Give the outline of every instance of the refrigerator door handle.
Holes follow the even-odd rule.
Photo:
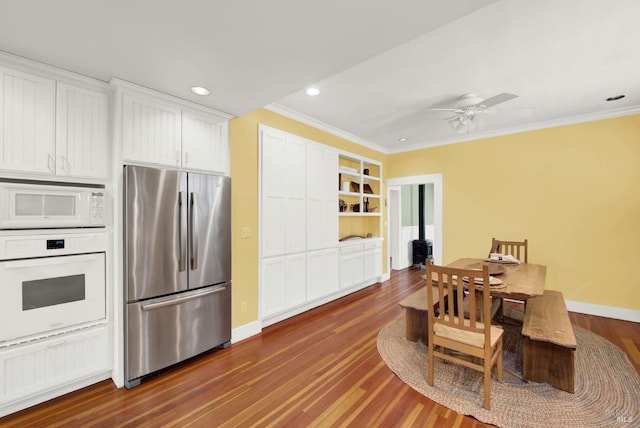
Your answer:
[[[141,306],[142,311],[148,311],[174,305],[180,304],[190,300],[200,298],[214,294],[219,293],[227,289],[223,286],[203,292],[191,294],[185,296],[162,301],[155,303],[149,303]]]
[[[192,192],[191,195],[191,269],[196,270],[198,266],[198,253],[199,241],[198,243],[199,228],[198,203],[196,197],[196,193]]]
[[[178,196],[179,212],[178,218],[179,226],[179,271],[181,272],[186,270],[186,249],[187,229],[186,216],[184,215],[186,208],[186,192],[179,192]]]

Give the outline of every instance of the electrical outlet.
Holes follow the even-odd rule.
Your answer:
[[[246,313],[247,311],[247,303],[248,302],[244,301],[242,302],[241,303],[241,313]]]
[[[251,229],[248,227],[242,227],[241,230],[241,238],[246,239],[251,237]]]

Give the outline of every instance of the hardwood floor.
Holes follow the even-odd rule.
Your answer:
[[[374,286],[265,329],[262,334],[233,345],[229,349],[210,352],[146,380],[133,390],[118,389],[108,380],[0,419],[1,427],[127,427],[189,426],[193,427],[304,426],[359,426],[482,427],[487,426],[472,418],[457,414],[417,393],[397,378],[386,366],[377,352],[376,339],[379,329],[403,313],[397,302],[422,286],[421,274],[425,271],[409,269],[393,273],[391,280]],[[572,323],[598,333],[623,349],[640,374],[640,324],[572,313]]]

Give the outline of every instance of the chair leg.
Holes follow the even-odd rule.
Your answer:
[[[428,362],[427,377],[427,381],[430,386],[434,386],[434,345],[432,340],[430,340],[428,346]]]
[[[484,365],[484,394],[483,407],[490,411],[490,396],[491,374],[491,358],[485,358]]]
[[[502,337],[501,337],[498,342],[497,347],[498,356],[497,363],[497,371],[498,369],[497,377],[499,382],[502,383],[503,381],[503,342]]]

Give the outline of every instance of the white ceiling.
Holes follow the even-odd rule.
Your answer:
[[[529,2],[513,0],[347,0],[231,0],[0,0],[0,50],[104,80],[116,77],[240,116],[262,106],[303,118],[388,153],[540,127],[640,112],[640,24],[640,0],[538,0]],[[461,136],[444,121],[451,113],[425,111],[428,107],[449,105],[467,91],[487,98],[502,92],[516,93],[520,97],[499,105],[483,118],[483,128]],[[212,95],[199,98],[188,91],[195,83],[210,88]],[[315,84],[322,92],[311,98],[303,90]],[[607,96],[627,94],[620,102],[605,102]]]

